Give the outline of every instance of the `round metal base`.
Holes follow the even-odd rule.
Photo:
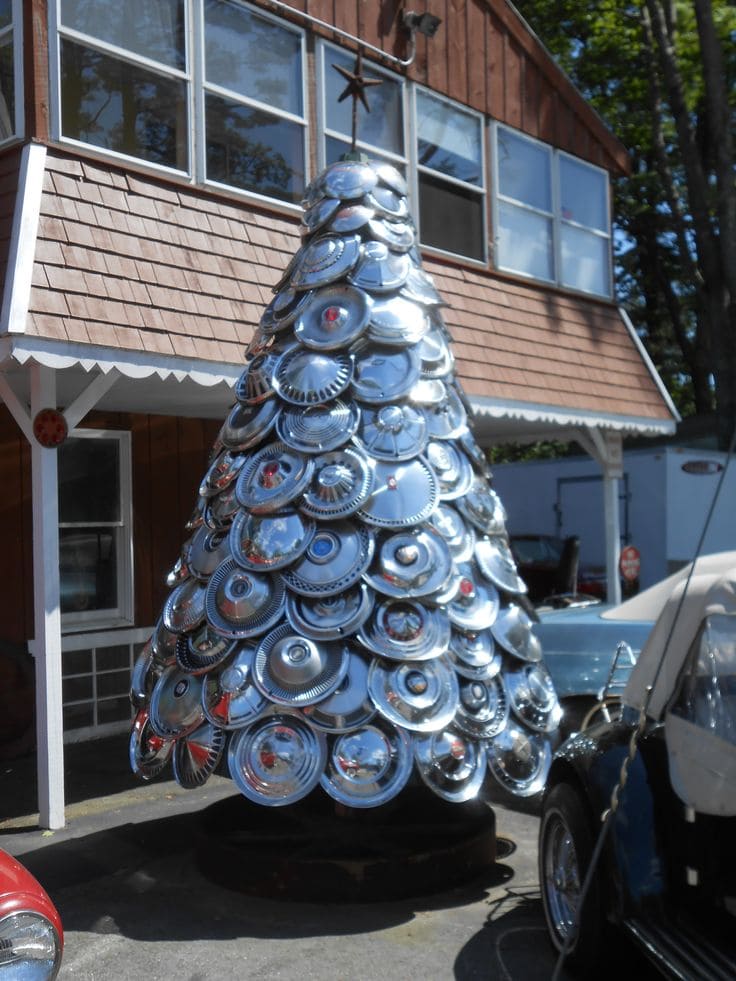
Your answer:
[[[495,863],[497,856],[495,812],[488,804],[477,800],[466,804],[448,803],[420,786],[408,788],[387,805],[365,811],[340,806],[319,790],[296,804],[276,809],[264,808],[237,795],[215,803],[203,811],[197,853],[202,874],[225,887],[245,894],[307,902],[381,902],[440,892],[470,882]]]

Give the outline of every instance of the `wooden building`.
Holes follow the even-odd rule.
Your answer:
[[[673,431],[677,414],[627,319],[614,302],[609,178],[627,170],[627,152],[576,91],[511,4],[503,0],[98,0],[7,0],[0,4],[0,263],[4,281],[0,331],[0,467],[7,562],[0,631],[0,678],[19,690],[34,656],[41,821],[52,828],[63,822],[62,741],[108,732],[129,723],[127,692],[131,663],[155,622],[213,438],[231,400],[248,341],[281,272],[299,244],[300,201],[307,181],[350,145],[350,104],[337,100],[345,82],[332,66],[352,67],[360,49],[365,73],[383,81],[369,92],[373,111],[359,113],[359,147],[396,165],[408,176],[425,265],[445,298],[461,381],[476,410],[478,440],[577,438],[604,467],[611,561],[618,550],[616,476],[624,433],[661,434]],[[0,729],[0,755],[28,744],[16,711],[14,724]]]

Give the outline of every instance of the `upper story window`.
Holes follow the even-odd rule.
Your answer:
[[[309,171],[306,31],[242,0],[56,0],[55,10],[55,132],[58,137],[184,175],[194,182],[243,191],[292,206],[301,201]],[[366,61],[366,73],[382,82],[369,90],[370,112],[357,103],[357,149],[388,161],[404,173],[414,198],[412,209],[423,247],[486,264],[487,260],[487,187],[493,188],[494,264],[500,269],[605,298],[612,295],[611,248],[608,176],[605,171],[499,123],[494,125],[494,169],[490,177],[485,157],[486,129],[483,114],[407,81],[402,75]],[[336,160],[351,147],[353,99],[338,100],[347,83],[333,65],[354,69],[354,53],[319,39],[315,49],[319,138],[316,145],[319,168]],[[21,0],[0,0],[0,138],[9,133],[14,77],[8,66],[19,59],[11,14],[21,10]]]
[[[133,621],[130,449],[130,434],[126,432],[82,430],[61,444],[58,452],[60,584],[62,625],[66,630],[94,625],[109,626]]]
[[[186,13],[184,0],[60,0],[59,15],[60,130],[63,137],[181,171],[188,172],[190,156],[189,147],[188,78],[186,72]]]
[[[606,172],[501,125],[495,127],[496,139],[495,221],[496,235],[496,265],[500,268],[607,298],[611,294],[610,223],[608,200],[608,180]]]
[[[449,100],[417,88],[414,95],[412,152],[406,153],[406,84],[404,79],[376,65],[364,63],[366,74],[381,80],[382,85],[368,89],[369,112],[358,102],[356,147],[371,156],[389,160],[407,175],[416,193],[420,242],[424,245],[481,261],[485,259],[485,168],[483,148],[483,120],[481,116]],[[353,71],[356,58],[350,53],[323,42],[318,47],[320,89],[321,163],[332,163],[351,148],[352,104],[350,99],[338,102],[346,81],[332,66],[339,65]]]
[[[58,0],[58,72],[59,136],[216,183],[293,203],[302,197],[306,166],[306,122],[304,86],[304,34],[235,0]]]
[[[382,85],[367,89],[370,112],[366,111],[359,100],[357,106],[357,147],[371,156],[389,160],[402,171],[406,171],[404,92],[405,84],[402,78],[371,64],[365,73],[370,77],[381,79]],[[321,83],[321,127],[323,135],[322,159],[325,164],[335,162],[344,153],[350,151],[352,132],[352,99],[338,100],[346,84],[345,79],[333,66],[337,64],[351,71],[355,65],[355,55],[322,42],[319,47],[319,63]]]
[[[416,161],[419,210],[419,231],[422,244],[482,261],[486,260],[485,183],[485,167],[483,147],[483,121],[481,116],[448,100],[418,88],[415,92],[414,126],[416,139]]]
[[[306,171],[306,120],[305,113],[303,35],[234,2],[204,0],[204,118],[206,149],[206,175],[209,180],[245,189],[269,197],[298,203],[303,195]]]
[[[22,135],[21,98],[22,89],[21,78],[21,64],[22,44],[20,38],[20,27],[22,20],[22,7],[21,0],[0,0],[0,144],[6,141]]]

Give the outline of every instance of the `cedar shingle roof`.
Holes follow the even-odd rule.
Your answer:
[[[243,364],[246,345],[277,280],[299,244],[299,226],[294,219],[219,198],[199,190],[162,183],[107,166],[48,151],[27,329],[27,335],[123,350],[196,359],[201,370],[209,363]],[[489,275],[484,272],[428,259],[424,262],[449,306],[443,314],[453,336],[459,376],[468,395],[666,421],[672,416],[615,306]]]

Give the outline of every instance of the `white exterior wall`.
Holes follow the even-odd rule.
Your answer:
[[[667,549],[668,561],[678,565],[690,558],[697,547],[721,474],[693,475],[682,470],[682,464],[689,459],[708,460],[718,463],[725,462],[725,454],[712,451],[684,451],[672,449],[667,460],[669,495],[669,505],[667,513]],[[736,547],[736,460],[731,460],[704,543],[702,551],[706,554]]]
[[[691,559],[695,552],[720,474],[690,474],[682,470],[683,463],[694,460],[724,463],[725,453],[675,447],[664,447],[654,450],[635,450],[624,453],[624,476],[620,483],[620,495],[628,494],[628,510],[621,500],[620,513],[622,537],[628,528],[628,539],[623,543],[636,545],[641,553],[640,587],[646,588]],[[581,563],[595,566],[605,566],[605,534],[603,508],[602,477],[600,467],[588,456],[556,460],[494,465],[494,486],[507,509],[509,533],[517,534],[579,535],[581,540]],[[703,550],[704,554],[736,547],[736,460],[729,467]],[[558,502],[561,510],[559,525],[557,518]]]

